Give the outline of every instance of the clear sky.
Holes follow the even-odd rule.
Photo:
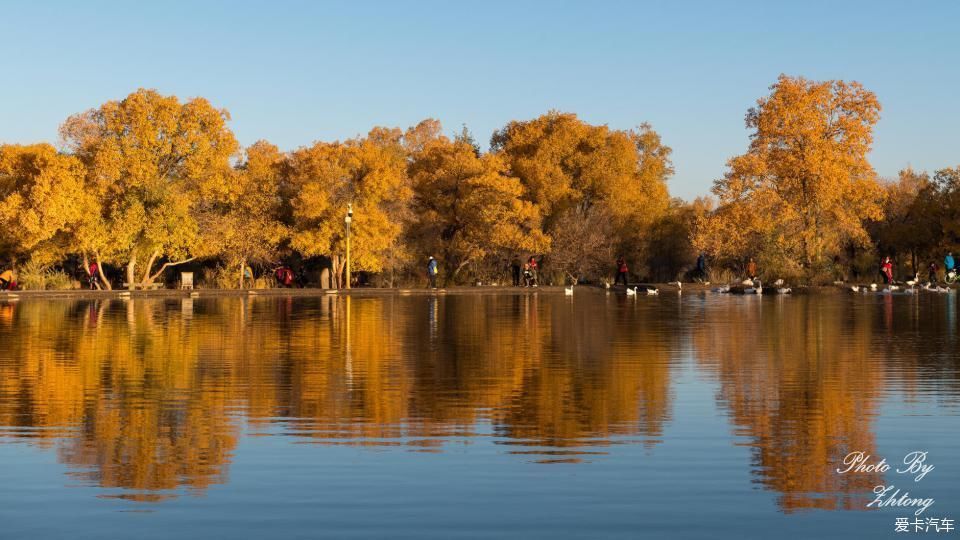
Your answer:
[[[243,145],[265,138],[284,149],[363,134],[373,125],[407,127],[428,116],[440,119],[449,133],[466,123],[482,144],[508,120],[532,118],[551,109],[574,112],[590,122],[626,129],[648,121],[674,150],[675,176],[670,182],[671,193],[686,198],[707,193],[713,180],[723,174],[726,159],[746,149],[745,112],[782,73],[813,78],[858,80],[877,94],[884,108],[876,132],[872,162],[881,175],[892,176],[902,167],[933,169],[960,164],[960,1],[709,2],[563,2],[293,1],[35,2],[0,0],[0,142],[56,141],[58,126],[67,116],[145,87],[184,97],[203,96],[232,113],[231,126]]]

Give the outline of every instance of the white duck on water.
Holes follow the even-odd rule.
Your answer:
[[[636,287],[632,288],[627,288],[626,291],[627,296],[636,296],[637,292]]]
[[[570,296],[572,296],[574,291],[573,290],[574,288],[572,284],[571,286],[565,287],[564,291],[565,295]]]

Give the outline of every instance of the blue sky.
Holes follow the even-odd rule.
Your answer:
[[[318,140],[342,139],[365,133],[372,125],[409,126],[426,117],[439,118],[450,133],[467,124],[481,143],[509,120],[531,118],[551,109],[575,112],[587,121],[625,129],[649,121],[674,150],[675,176],[670,182],[671,194],[687,198],[707,193],[713,180],[723,174],[726,160],[746,148],[745,112],[782,73],[812,78],[857,80],[876,93],[884,107],[871,159],[880,175],[891,176],[904,166],[930,170],[960,163],[960,2],[523,2],[280,2],[29,2],[0,0],[0,142],[56,141],[58,125],[68,116],[145,86],[182,97],[203,96],[231,112],[233,129],[243,145],[262,138],[289,150]]]

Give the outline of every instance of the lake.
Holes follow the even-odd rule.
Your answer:
[[[0,301],[0,538],[512,538],[896,538],[895,521],[960,518],[960,362],[956,294],[880,295],[827,294],[763,297],[662,291],[659,297],[632,297],[579,287],[572,298],[561,293],[187,298]],[[911,498],[933,500],[917,517],[918,507],[871,506],[877,486],[894,486]],[[862,452],[867,464],[884,460],[891,468],[840,472],[852,452]],[[903,459],[916,450],[933,469],[917,481]]]

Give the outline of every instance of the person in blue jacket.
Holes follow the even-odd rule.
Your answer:
[[[436,260],[433,256],[430,256],[428,262],[427,268],[427,272],[430,283],[430,288],[437,289],[436,280],[438,272],[438,264]]]
[[[951,271],[955,269],[955,260],[952,254],[952,252],[948,252],[944,260],[945,271],[949,273]]]

